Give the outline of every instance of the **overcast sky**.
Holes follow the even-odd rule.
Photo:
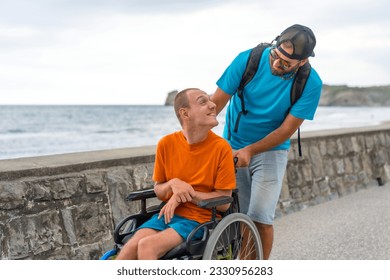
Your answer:
[[[258,0],[55,0],[0,0],[0,104],[163,104],[169,91],[189,87],[198,87],[212,94],[216,87],[215,82],[237,54],[262,42],[269,42],[290,25],[297,23],[309,26],[317,36],[316,56],[310,60],[325,84],[357,86],[390,85],[390,0],[329,0],[325,1],[297,0],[262,1]]]

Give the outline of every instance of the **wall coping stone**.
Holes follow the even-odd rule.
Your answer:
[[[66,173],[83,171],[89,169],[105,168],[113,166],[122,166],[132,164],[139,164],[149,162],[154,160],[156,146],[145,146],[139,147],[114,149],[60,154],[46,156],[30,157],[4,160],[0,160],[0,180],[12,180],[24,177],[39,176],[48,176]]]

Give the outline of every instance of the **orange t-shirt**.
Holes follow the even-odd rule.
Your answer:
[[[206,140],[195,144],[188,144],[182,132],[178,131],[162,138],[158,143],[154,168],[153,180],[157,182],[165,182],[174,178],[178,178],[192,185],[195,191],[204,192],[212,192],[217,189],[226,190],[234,189],[236,185],[234,166],[232,155],[232,150],[227,141],[210,131]],[[179,205],[175,210],[175,214],[202,223],[210,220],[211,216],[211,210],[202,208],[190,202]]]

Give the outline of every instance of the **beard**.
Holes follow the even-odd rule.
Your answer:
[[[295,66],[291,69],[287,70],[287,71],[283,69],[283,68],[279,66],[276,68],[273,67],[271,63],[270,67],[271,72],[274,76],[278,76],[282,78],[283,79],[287,80],[293,78],[296,73],[300,67],[299,62],[298,65]]]

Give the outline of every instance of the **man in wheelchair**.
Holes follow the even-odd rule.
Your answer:
[[[216,106],[205,92],[195,88],[189,88],[178,93],[175,99],[174,109],[183,130],[164,136],[159,142],[157,147],[153,178],[155,182],[154,191],[157,197],[166,203],[159,212],[139,227],[135,233],[119,252],[117,259],[132,259],[147,260],[158,259],[187,239],[190,232],[200,224],[209,221],[212,215],[212,210],[197,206],[199,201],[220,196],[230,196],[236,184],[234,166],[231,147],[224,139],[213,133],[211,129],[219,124],[216,118]],[[217,210],[224,212],[229,208],[229,204],[217,206]],[[193,238],[202,238],[202,231],[198,231]]]

